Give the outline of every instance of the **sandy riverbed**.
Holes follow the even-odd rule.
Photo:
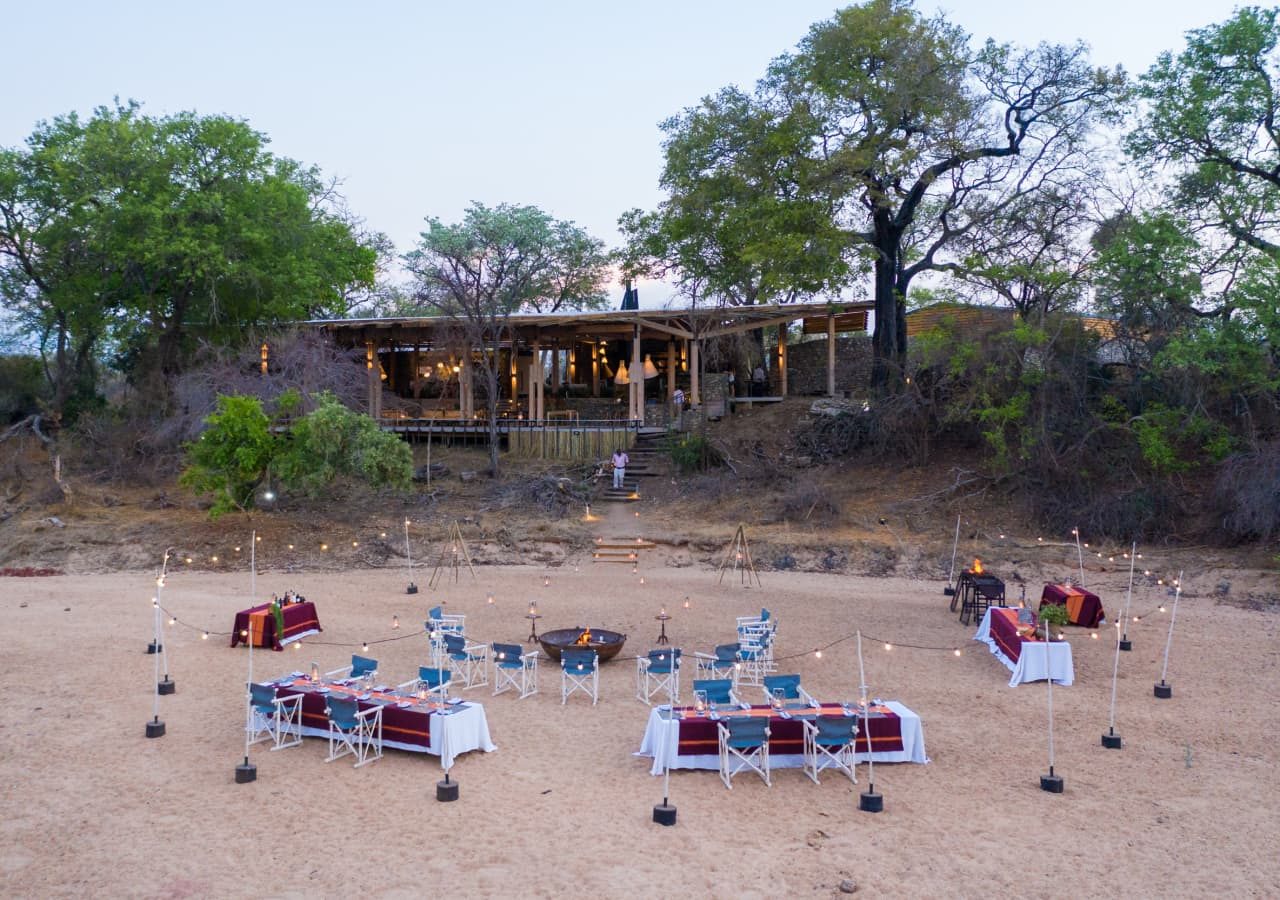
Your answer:
[[[859,628],[877,639],[964,650],[915,650],[867,641],[867,674],[874,694],[901,701],[921,715],[931,764],[877,767],[884,814],[859,813],[856,788],[834,775],[815,786],[797,770],[776,771],[773,787],[742,776],[728,792],[713,772],[674,772],[670,785],[680,824],[668,830],[650,822],[663,783],[635,756],[649,711],[635,699],[635,663],[618,660],[603,667],[601,703],[593,709],[580,695],[560,706],[558,671],[544,667],[540,694],[522,701],[478,687],[466,696],[484,702],[497,752],[461,756],[454,770],[463,798],[451,806],[434,801],[438,759],[395,751],[359,771],[346,762],[326,764],[323,740],[275,753],[255,746],[258,782],[236,786],[247,654],[197,630],[227,631],[235,610],[249,605],[247,574],[174,573],[167,582],[164,605],[198,629],[165,628],[177,693],[160,699],[165,738],[142,737],[152,709],[151,574],[0,579],[0,622],[9,648],[8,689],[1,719],[0,893],[9,896],[421,895],[439,889],[454,895],[822,896],[851,878],[864,896],[1277,896],[1280,888],[1275,842],[1279,816],[1276,615],[1219,605],[1208,595],[1182,599],[1170,671],[1174,700],[1153,699],[1168,619],[1158,614],[1128,628],[1136,647],[1121,657],[1116,724],[1127,748],[1104,751],[1115,636],[1072,629],[1077,684],[1055,691],[1057,770],[1067,781],[1061,797],[1040,792],[1037,777],[1047,769],[1045,685],[1007,686],[1008,673],[948,610],[938,582],[765,572],[763,588],[718,583],[714,570],[666,567],[657,559],[641,563],[646,585],[624,565],[551,570],[488,566],[438,590],[407,597],[403,572],[266,573],[257,580],[260,593],[295,589],[317,603],[326,641],[351,643],[254,654],[259,676],[344,663],[360,642],[393,636],[391,616],[413,629],[429,605],[445,598],[476,639],[517,641],[528,635],[527,602],[538,600],[542,629],[591,624],[629,633],[625,656],[650,648],[661,603],[674,615],[667,632],[686,653],[732,639],[733,619],[768,605],[779,619],[778,654],[805,654],[781,665],[821,699],[855,697],[856,660],[851,640],[815,657],[810,651]],[[406,681],[426,658],[424,639],[377,645],[373,652],[389,680]],[[1091,584],[1114,616],[1127,578],[1113,572]],[[1144,586],[1135,594],[1134,611],[1154,609],[1164,595]]]

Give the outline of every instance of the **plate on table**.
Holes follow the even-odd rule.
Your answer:
[[[390,690],[390,686],[386,685],[378,685],[373,688],[374,691],[379,692],[386,692]]]
[[[326,694],[330,693],[330,688],[322,686],[317,688],[317,692],[322,694]]]
[[[465,702],[463,698],[449,698],[447,702],[452,706],[457,706]]]
[[[404,701],[399,701],[395,704],[398,709],[404,709],[410,707],[411,703]]]
[[[357,699],[367,701],[371,699],[371,694],[367,693],[357,694]]]

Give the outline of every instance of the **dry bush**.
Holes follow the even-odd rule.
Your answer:
[[[1234,454],[1224,462],[1214,483],[1210,502],[1219,515],[1222,531],[1227,538],[1234,541],[1254,540],[1267,541],[1274,535],[1280,534],[1280,441],[1271,441],[1250,452]]]
[[[832,498],[830,491],[811,482],[802,482],[794,485],[779,496],[777,518],[784,521],[830,523],[839,519],[841,511],[839,506]]]

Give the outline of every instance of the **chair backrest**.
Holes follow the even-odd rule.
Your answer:
[[[443,614],[442,606],[436,606],[429,609],[428,616],[430,620],[440,621]]]
[[[451,681],[451,673],[449,669],[442,669],[434,667],[419,667],[419,680],[426,684],[429,688],[434,688]]]
[[[339,728],[343,730],[349,730],[357,726],[359,709],[358,704],[355,700],[331,695],[328,699],[329,715],[331,721]]]
[[[681,652],[679,648],[670,649],[655,649],[648,652],[649,665],[648,670],[653,673],[658,674],[671,673],[673,665],[678,665]]]
[[[274,700],[276,695],[276,689],[269,685],[250,683],[250,689],[251,703],[254,708],[264,712],[275,712]]]
[[[727,704],[731,702],[730,694],[732,689],[733,683],[731,679],[694,679],[693,684],[693,690],[705,692],[708,702],[723,703]]]
[[[828,746],[842,746],[853,741],[856,736],[858,727],[857,717],[851,716],[825,716],[818,716],[815,723],[817,730],[816,743]]]
[[[799,699],[800,674],[787,674],[785,675],[771,675],[763,677],[763,687],[772,697],[777,690],[782,690],[786,699]]]
[[[767,731],[769,722],[767,718],[761,717],[742,716],[727,718],[724,723],[729,733],[727,740],[729,746],[742,748],[757,747],[766,743],[768,739]]]
[[[444,641],[447,652],[451,654],[464,654],[466,641],[462,636],[447,632],[444,636]]]
[[[760,622],[766,622],[770,619],[771,613],[767,608],[761,608]]]
[[[739,644],[736,643],[718,645],[715,649],[716,657],[723,662],[735,662],[737,659],[737,654],[739,650]]]
[[[509,668],[523,666],[522,660],[523,648],[519,645],[494,642],[492,645],[494,660],[497,665]]]
[[[563,670],[585,671],[595,667],[597,655],[596,651],[592,649],[567,648],[561,651],[561,664]]]
[[[378,664],[376,660],[353,654],[352,659],[351,677],[356,678],[361,677],[377,670]]]

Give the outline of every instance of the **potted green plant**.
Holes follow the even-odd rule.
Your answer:
[[[1065,605],[1046,603],[1039,608],[1038,617],[1041,626],[1048,624],[1053,632],[1069,623],[1069,614]]]

